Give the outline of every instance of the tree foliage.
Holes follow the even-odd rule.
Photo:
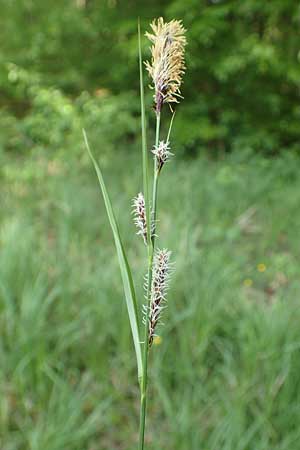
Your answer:
[[[30,114],[33,104],[28,88],[37,85],[45,89],[56,89],[73,101],[86,91],[99,98],[99,92],[107,92],[114,103],[117,96],[127,97],[129,114],[135,115],[137,109],[131,107],[132,99],[138,94],[137,47],[137,17],[141,17],[142,27],[146,29],[151,19],[160,15],[166,18],[181,18],[188,31],[187,63],[188,71],[183,89],[184,105],[178,108],[176,144],[183,149],[194,151],[204,148],[224,150],[249,148],[274,154],[281,149],[297,149],[300,136],[300,35],[299,31],[300,7],[296,0],[274,0],[267,2],[256,0],[167,0],[156,0],[149,2],[110,0],[45,0],[41,3],[30,0],[1,1],[1,19],[2,41],[0,57],[1,73],[0,106],[6,106],[6,112],[22,118]],[[27,84],[20,83],[19,72],[26,74]],[[151,93],[147,101],[151,102]],[[106,95],[105,102],[110,102]]]

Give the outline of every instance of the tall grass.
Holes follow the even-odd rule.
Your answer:
[[[299,378],[300,364],[299,253],[295,245],[298,234],[300,191],[297,156],[287,155],[270,160],[241,151],[217,160],[205,155],[197,159],[183,161],[176,157],[165,172],[160,188],[160,232],[176,256],[176,270],[173,277],[165,326],[159,331],[163,342],[151,352],[147,434],[146,441],[148,449],[203,450],[262,450],[298,450],[300,417]],[[2,174],[0,256],[0,390],[0,448],[4,450],[58,450],[107,449],[130,450],[136,446],[139,405],[132,345],[118,268],[105,210],[95,186],[95,178],[87,161],[78,166],[78,159],[60,163],[60,171],[49,176],[44,171],[43,182],[25,176],[30,167],[37,167],[37,159],[19,160],[6,155],[4,164],[16,175]],[[106,166],[111,195],[136,277],[138,298],[143,295],[141,287],[144,273],[144,248],[136,238],[128,206],[141,176],[135,170],[141,156],[131,148],[125,152],[115,150]],[[176,196],[170,196],[170,189],[176,182],[180,187]],[[254,212],[249,219],[242,221],[250,207]],[[264,273],[256,270],[259,263],[267,265]],[[252,279],[252,286],[244,285],[247,279]]]
[[[128,314],[136,356],[138,378],[140,386],[140,417],[138,450],[143,450],[145,442],[146,412],[148,388],[148,362],[150,349],[156,337],[157,328],[161,321],[162,312],[165,308],[166,298],[171,270],[170,258],[171,252],[165,249],[156,249],[157,233],[157,223],[158,183],[163,166],[173,155],[170,151],[170,136],[174,113],[171,119],[168,133],[165,139],[160,140],[161,132],[160,128],[163,105],[167,105],[179,103],[178,99],[182,98],[180,88],[185,67],[184,63],[185,31],[180,21],[174,20],[166,24],[163,19],[159,18],[151,23],[152,33],[145,33],[152,43],[151,52],[151,61],[145,63],[153,83],[156,120],[155,141],[151,151],[154,156],[153,179],[151,184],[148,166],[149,155],[147,149],[146,122],[140,24],[138,26],[139,75],[140,81],[142,152],[143,193],[139,193],[133,200],[134,214],[134,222],[138,229],[137,234],[142,236],[146,248],[147,270],[145,277],[145,305],[137,299],[131,268],[112,205],[101,170],[91,150],[86,133],[83,129],[84,141],[96,172],[113,236],[117,253]],[[142,310],[143,319],[141,324],[139,310]],[[152,197],[150,197],[149,188],[152,184]],[[144,331],[140,332],[143,324]],[[144,340],[139,339],[143,334]]]

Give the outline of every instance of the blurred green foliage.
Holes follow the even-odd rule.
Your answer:
[[[27,148],[31,148],[49,151],[53,154],[63,156],[70,157],[70,151],[73,155],[78,156],[78,152],[82,152],[82,127],[86,127],[98,142],[101,141],[101,149],[110,152],[114,146],[121,143],[125,145],[129,139],[134,137],[140,128],[138,113],[138,102],[132,102],[128,105],[128,94],[110,95],[106,90],[99,90],[94,96],[85,91],[72,101],[62,90],[52,87],[45,88],[35,79],[31,79],[26,71],[20,69],[12,63],[9,67],[9,77],[14,80],[17,90],[24,93],[24,97],[30,106],[29,112],[20,118],[13,116],[6,110],[2,111],[1,115],[3,122],[7,124],[4,139],[6,150],[21,151]]]
[[[111,234],[93,170],[83,148],[81,128],[86,126],[93,149],[98,152],[135,276],[139,302],[143,302],[144,248],[136,237],[130,214],[130,200],[141,186],[139,139],[139,110],[136,24],[139,15],[145,30],[153,17],[182,18],[188,31],[187,72],[183,89],[185,100],[178,108],[174,129],[174,157],[160,184],[160,234],[176,261],[160,348],[153,347],[146,449],[207,450],[299,450],[300,409],[299,253],[295,245],[299,236],[299,159],[295,153],[299,139],[299,45],[300,3],[290,0],[257,1],[154,0],[150,2],[107,0],[0,0],[1,49],[0,54],[0,183],[0,332],[0,450],[133,450],[137,440],[138,408],[135,360]],[[221,150],[220,158],[213,159],[206,153],[192,160],[178,158],[179,149],[184,155],[200,153],[202,149]],[[257,152],[273,154],[283,151],[277,158],[270,158]],[[151,108],[151,90],[147,91],[147,106]],[[149,47],[144,39],[145,59]]]
[[[165,325],[158,330],[163,343],[152,348],[149,412],[147,426],[147,450],[299,450],[300,396],[300,363],[299,252],[295,245],[299,238],[300,202],[299,158],[290,152],[273,159],[245,152],[233,152],[224,159],[213,160],[205,155],[188,162],[175,158],[167,167],[160,184],[160,207],[159,238],[172,250],[176,263],[164,316]],[[0,449],[5,450],[131,450],[136,449],[139,408],[136,365],[117,259],[105,210],[90,162],[53,160],[48,153],[35,152],[31,157],[21,158],[9,153],[1,165],[0,292]],[[129,206],[140,182],[139,152],[108,159],[105,175],[133,270],[140,308],[143,302],[143,279],[146,268],[144,244],[136,237]]]
[[[181,18],[188,31],[187,72],[183,89],[185,100],[178,109],[175,135],[177,147],[194,153],[202,148],[213,150],[252,149],[273,154],[286,149],[297,149],[300,136],[300,35],[299,31],[300,7],[297,0],[276,0],[265,2],[258,0],[184,0],[155,0],[150,2],[109,0],[60,0],[37,2],[30,0],[1,1],[1,15],[0,22],[2,37],[0,57],[0,106],[2,106],[7,136],[2,136],[0,144],[19,148],[15,135],[17,130],[26,136],[18,143],[29,147],[51,142],[52,147],[63,147],[66,136],[72,135],[76,148],[78,123],[89,119],[97,127],[95,139],[101,139],[105,148],[116,139],[121,143],[136,136],[139,130],[135,120],[138,110],[137,46],[137,16],[141,17],[143,29],[147,29],[152,18],[162,15],[166,18]],[[145,58],[149,56],[147,40],[143,41]],[[151,105],[151,95],[149,91],[147,104]]]

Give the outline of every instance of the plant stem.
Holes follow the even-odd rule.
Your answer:
[[[138,21],[138,37],[139,59],[139,68],[140,90],[141,112],[141,120],[142,142],[142,153],[143,175],[143,186],[145,202],[146,213],[146,217],[150,216],[149,186],[149,177],[148,162],[147,145],[146,128],[145,107],[144,92],[143,73],[143,69],[141,49],[141,40],[140,21]],[[151,225],[149,221],[147,221],[147,240],[149,241],[151,238]]]
[[[149,339],[149,329],[148,314],[151,297],[152,271],[155,239],[153,235],[153,239],[148,239],[148,283],[146,296],[147,298],[147,316],[145,322],[144,344],[143,359],[143,371],[140,386],[141,395],[140,406],[140,419],[139,442],[138,450],[144,450],[145,427],[146,419],[147,392],[148,372],[148,361]],[[153,220],[157,219],[156,218],[157,196],[158,179],[157,168],[155,159],[154,166],[153,197],[152,201],[153,207]],[[156,132],[155,145],[158,146],[160,126],[160,114],[157,114],[156,127]],[[150,224],[149,215],[147,215],[149,225]]]
[[[155,230],[156,226],[157,208],[157,202],[158,184],[159,174],[157,168],[157,162],[155,157],[154,162],[154,171],[153,192],[152,200],[153,210],[153,214],[154,230],[152,238],[152,244],[153,250],[154,252],[155,242]],[[157,147],[159,143],[160,121],[160,113],[157,114],[156,127],[156,131],[155,146]]]

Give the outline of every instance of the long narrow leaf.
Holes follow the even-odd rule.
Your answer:
[[[145,108],[144,91],[143,72],[142,63],[141,40],[140,22],[138,19],[138,40],[139,62],[139,68],[140,90],[141,114],[141,122],[142,142],[143,180],[143,186],[145,202],[146,209],[147,227],[147,239],[150,243],[151,233],[151,226],[149,218],[150,216],[150,211],[149,188],[149,178],[148,161],[147,148],[146,127]]]
[[[119,230],[108,193],[104,181],[101,170],[92,153],[90,148],[85,130],[83,130],[84,139],[90,157],[92,161],[98,178],[104,201],[107,213],[113,234],[118,257],[121,274],[127,307],[136,355],[138,370],[138,377],[140,378],[142,374],[142,365],[141,348],[139,336],[137,305],[133,281],[129,265],[121,239]]]

